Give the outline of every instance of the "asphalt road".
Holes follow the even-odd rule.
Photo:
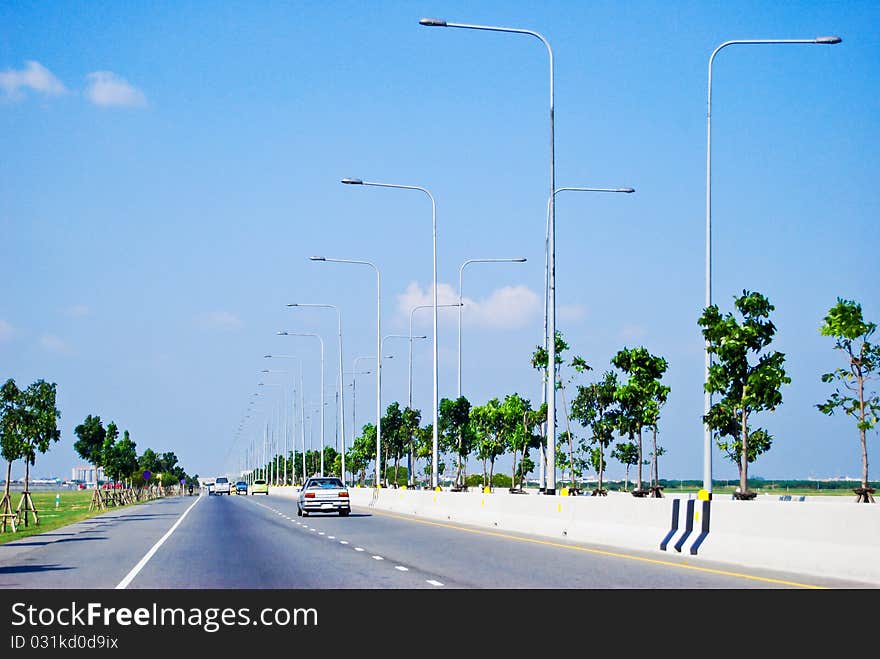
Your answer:
[[[536,589],[636,589],[868,588],[872,585],[739,567],[673,556],[558,541],[455,524],[432,522],[356,507],[348,518],[329,514],[297,518],[294,500],[277,496],[188,496],[168,498],[113,511],[51,532],[0,545],[0,588],[195,589],[480,589],[493,588]]]

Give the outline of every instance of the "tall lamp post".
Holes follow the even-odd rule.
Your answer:
[[[489,263],[512,262],[526,262],[527,258],[522,257],[514,258],[479,258],[469,259],[463,262],[459,269],[458,305],[459,309],[458,316],[458,381],[457,394],[459,398],[462,396],[462,307],[463,309],[462,277],[464,268],[469,264],[474,263]]]
[[[301,442],[303,453],[302,463],[303,465],[303,478],[305,478],[305,439],[303,393],[303,375],[302,362],[298,356],[292,355],[264,355],[264,358],[284,358],[296,360],[299,368],[299,383],[300,405],[300,426]]]
[[[554,114],[554,61],[552,49],[548,40],[541,34],[532,30],[508,27],[452,23],[441,19],[423,18],[418,21],[422,26],[459,28],[530,35],[540,40],[546,48],[549,56],[549,118],[550,174],[549,179],[550,205],[548,240],[549,276],[551,299],[549,324],[550,334],[555,336],[555,210],[554,206],[555,176],[555,137]],[[555,433],[555,411],[554,396],[548,396],[548,410],[547,417],[548,441],[551,436],[549,432]],[[548,347],[548,364],[555,364],[555,341],[550,341]],[[546,494],[555,494],[555,478],[552,487],[547,487]]]
[[[284,331],[280,331],[276,333],[281,336],[308,336],[318,338],[320,345],[321,369],[320,387],[321,407],[320,431],[321,441],[320,476],[324,476],[324,369],[324,343],[322,338],[319,334],[313,333],[296,333]]]
[[[339,415],[341,446],[341,468],[343,480],[345,472],[345,451],[344,408],[343,381],[343,348],[342,335],[341,314],[337,305],[327,304],[315,304],[293,303],[286,306],[291,307],[331,308],[335,310],[337,316],[338,326],[338,371]]]
[[[375,487],[379,487],[379,458],[381,451],[381,339],[381,277],[379,269],[375,264],[369,261],[331,258],[320,256],[313,256],[309,259],[314,261],[368,265],[373,268],[376,274],[377,287],[376,346],[377,344],[376,393],[376,474]]]
[[[706,280],[705,303],[706,308],[712,305],[711,272],[711,127],[712,101],[712,68],[716,55],[725,47],[735,45],[803,44],[832,45],[841,43],[842,39],[838,36],[825,36],[808,39],[764,39],[730,40],[721,44],[712,51],[708,61],[707,122],[706,196],[706,245],[705,264]],[[712,431],[704,420],[704,479],[703,488],[710,499],[712,494]],[[707,339],[705,343],[704,402],[704,415],[708,415],[712,404],[712,397],[707,388],[712,360]]]
[[[295,445],[296,406],[296,388],[295,380],[293,377],[291,398],[292,404],[291,424],[293,427],[293,432],[285,432],[284,454],[282,475],[284,485],[287,485],[287,465],[288,439],[293,436]],[[261,373],[272,373],[289,374],[293,375],[293,372],[285,370],[263,369]],[[300,369],[300,383],[301,381],[301,367]],[[299,394],[302,396],[301,389]]]
[[[272,459],[272,477],[275,485],[278,486],[278,472],[277,447],[278,449],[277,433],[281,426],[281,419],[276,417],[273,432],[274,441],[270,439],[270,448],[276,452]],[[286,388],[283,384],[273,383],[268,383],[260,382],[257,386],[267,386],[278,387],[281,389],[282,401],[281,409],[285,411],[286,405]]]
[[[438,412],[439,408],[438,391],[438,358],[437,315],[437,286],[438,282],[437,271],[437,240],[436,203],[434,197],[428,189],[420,186],[405,185],[364,181],[356,178],[344,178],[341,183],[352,185],[362,185],[421,191],[430,198],[432,208],[433,260],[433,350],[433,404],[432,481],[432,488],[438,488],[438,472],[437,467],[439,438],[438,433]]]
[[[546,451],[540,452],[539,484],[549,494],[555,494],[555,422],[556,414],[555,361],[556,357],[555,342],[555,259],[551,248],[553,219],[555,211],[555,196],[562,191],[633,193],[634,188],[621,188],[571,187],[557,187],[548,198],[545,243],[544,339],[544,345],[548,358],[544,387],[542,389],[542,403],[546,402],[548,406],[548,416],[546,433],[547,441]],[[552,377],[548,376],[552,372]]]

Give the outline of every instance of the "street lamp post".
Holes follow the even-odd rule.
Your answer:
[[[550,334],[555,336],[555,209],[554,205],[555,177],[555,139],[554,110],[554,63],[553,52],[549,42],[543,35],[533,30],[496,26],[476,25],[448,22],[442,19],[422,18],[419,22],[423,26],[460,28],[530,35],[540,40],[546,48],[549,56],[549,151],[550,169],[549,173],[550,209],[548,252],[549,256],[549,276],[551,299],[551,309],[549,321]],[[548,396],[547,429],[555,434],[555,396]],[[548,347],[548,364],[555,364],[555,341],[550,341]],[[555,478],[552,488],[547,488],[547,494],[555,494]]]
[[[327,304],[312,304],[294,303],[286,306],[291,307],[331,308],[335,310],[337,316],[338,326],[338,374],[339,416],[341,444],[341,469],[343,480],[345,472],[345,452],[344,407],[343,384],[343,350],[342,333],[341,314],[337,305]]]
[[[706,175],[706,236],[705,275],[706,280],[705,303],[706,309],[712,305],[711,272],[711,125],[712,103],[712,67],[716,56],[723,48],[733,45],[805,44],[832,45],[841,43],[842,39],[837,36],[825,36],[808,39],[765,39],[729,40],[716,47],[709,56],[708,69],[707,102],[707,142]],[[712,432],[704,419],[704,479],[703,488],[710,499],[712,494]],[[708,415],[712,404],[712,397],[707,388],[712,361],[708,339],[705,343],[704,400],[704,415]]]
[[[299,368],[299,382],[300,404],[300,424],[301,444],[303,451],[303,456],[302,460],[303,466],[303,480],[305,477],[305,441],[304,418],[303,389],[303,375],[302,362],[298,356],[292,355],[265,355],[264,358],[286,358],[296,360]]]
[[[413,337],[413,320],[415,311],[421,309],[434,308],[433,304],[431,305],[417,305],[412,308],[410,312],[409,335],[409,349],[408,372],[408,406],[412,409],[412,389],[413,379],[412,375],[413,357],[413,338],[427,338],[423,336]],[[409,486],[414,485],[413,474],[413,458],[411,450],[408,456],[408,462]],[[444,308],[461,306],[458,304],[438,304],[437,308]]]
[[[564,191],[634,193],[634,188],[559,187],[555,189],[548,199],[545,238],[545,280],[544,303],[544,345],[548,360],[544,385],[542,389],[542,403],[546,402],[548,406],[548,414],[545,433],[547,442],[546,451],[542,450],[539,457],[539,485],[548,494],[555,494],[555,417],[556,390],[555,385],[555,361],[556,357],[555,342],[555,262],[554,251],[552,247],[555,206],[555,198],[558,193]],[[547,376],[552,371],[553,377]]]
[[[376,338],[377,345],[376,392],[376,471],[375,487],[379,487],[379,458],[381,451],[381,337],[381,278],[379,268],[371,261],[328,258],[320,256],[311,256],[309,260],[316,261],[368,265],[376,271],[377,291],[377,314],[376,321],[377,325]]]
[[[362,185],[421,191],[429,197],[432,206],[433,262],[433,352],[433,411],[432,474],[432,487],[436,489],[438,485],[438,472],[437,467],[439,438],[438,433],[438,411],[439,407],[438,392],[438,372],[437,301],[437,286],[438,282],[437,269],[437,241],[436,202],[430,191],[423,187],[417,186],[395,184],[363,181],[355,178],[344,178],[341,183],[353,185]]]
[[[273,429],[273,439],[269,440],[270,446],[277,453],[272,459],[271,479],[273,479],[276,486],[278,485],[278,473],[277,448],[278,448],[277,433],[281,425],[280,419],[276,417]],[[282,400],[281,410],[286,408],[286,388],[283,384],[259,382],[257,386],[268,386],[277,387],[281,388]]]
[[[293,380],[291,400],[292,404],[291,425],[293,428],[293,432],[285,432],[285,436],[283,468],[283,479],[284,485],[287,485],[287,465],[288,439],[292,437],[295,445],[296,406],[296,389],[295,378],[290,378]],[[293,375],[293,372],[284,370],[263,369],[261,373],[281,373]],[[300,365],[300,396],[302,396],[301,386],[302,378],[302,370]],[[271,357],[269,354],[264,357]]]
[[[281,336],[309,336],[317,338],[320,344],[321,370],[320,386],[321,408],[321,421],[320,425],[321,445],[320,474],[322,477],[324,474],[324,369],[324,343],[322,338],[319,334],[313,333],[297,333],[282,331],[276,333]]]
[[[468,264],[475,263],[521,262],[526,262],[527,258],[522,257],[514,258],[479,258],[469,259],[463,262],[459,269],[458,322],[458,383],[457,392],[459,399],[462,395],[462,310],[463,306],[462,279],[463,270]]]

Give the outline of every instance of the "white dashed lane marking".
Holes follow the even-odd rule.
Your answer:
[[[317,532],[317,528],[309,527],[305,524],[269,507],[262,504],[257,504],[275,513],[302,528],[307,529],[312,532]],[[433,579],[429,579],[425,581],[435,587],[443,587],[443,583]],[[408,572],[410,569],[402,565],[395,565],[395,569],[401,572]],[[324,532],[318,532],[319,535],[324,536],[330,540],[334,540],[336,537],[332,535],[328,535]],[[374,560],[381,561],[386,560],[381,555],[370,555]],[[356,552],[363,552],[366,550],[361,547],[352,547]],[[339,543],[343,545],[350,545],[349,541],[339,539]]]

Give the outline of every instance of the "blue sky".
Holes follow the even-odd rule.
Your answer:
[[[327,443],[335,441],[336,317],[331,310],[289,309],[290,302],[335,304],[342,311],[344,369],[352,370],[354,357],[375,355],[375,277],[369,267],[308,261],[310,255],[373,261],[382,271],[382,334],[408,334],[410,307],[431,302],[431,203],[418,192],[340,185],[342,177],[428,187],[437,201],[440,302],[455,300],[461,263],[470,258],[527,257],[527,263],[473,264],[464,270],[463,390],[476,405],[515,391],[539,404],[541,383],[528,358],[541,339],[545,211],[549,189],[548,60],[540,41],[521,35],[421,27],[419,17],[532,29],[548,38],[555,56],[556,186],[634,187],[633,196],[564,192],[557,197],[557,318],[571,348],[601,372],[618,349],[639,344],[668,359],[671,394],[660,424],[661,477],[702,478],[703,343],[696,322],[704,303],[707,63],[712,50],[725,40],[842,36],[840,45],[735,46],[721,51],[713,67],[713,299],[726,312],[742,289],[761,291],[776,305],[777,342],[792,378],[780,409],[755,420],[775,433],[776,443],[749,472],[776,478],[858,476],[858,434],[849,419],[824,417],[813,407],[830,393],[819,375],[842,364],[817,327],[838,296],[861,301],[867,319],[880,320],[877,252],[880,158],[880,7],[874,2],[214,2],[13,2],[0,6],[0,278],[0,365],[22,386],[40,377],[58,383],[62,441],[37,461],[36,474],[70,476],[75,426],[90,413],[129,429],[139,449],[174,450],[187,470],[204,475],[232,469],[276,404],[269,395],[243,433],[237,431],[262,377],[262,368],[290,369],[295,361],[262,359],[264,354],[297,354],[303,359],[306,403],[320,401],[318,346],[312,339],[275,336],[280,329],[324,336]],[[457,314],[443,311],[439,329],[440,397],[457,393]],[[407,397],[407,341],[387,341],[382,406]],[[430,339],[414,347],[413,400],[429,421],[432,390]],[[357,376],[357,425],[376,420],[373,376]],[[715,478],[734,478],[736,467],[714,454]],[[430,310],[416,314],[416,334],[431,334]],[[870,437],[869,460],[880,448],[875,431]],[[623,476],[621,465],[611,462],[608,476]]]

